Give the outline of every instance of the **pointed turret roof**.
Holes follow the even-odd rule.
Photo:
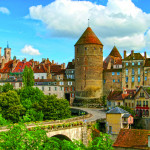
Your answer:
[[[75,45],[90,44],[94,44],[103,45],[101,42],[95,34],[90,27],[88,27],[79,39],[76,43]]]
[[[109,55],[111,56],[118,57],[122,58],[122,57],[119,52],[117,48],[116,47],[115,45]]]

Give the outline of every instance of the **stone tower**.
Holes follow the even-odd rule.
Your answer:
[[[90,27],[88,27],[79,39],[75,45],[75,84],[76,92],[75,96],[76,100],[80,100],[89,102],[94,102],[95,100],[99,100],[99,99],[103,94],[103,45],[96,35],[94,33]]]
[[[10,49],[8,44],[7,43],[7,48],[4,49],[5,62],[8,62],[11,58],[11,47]]]

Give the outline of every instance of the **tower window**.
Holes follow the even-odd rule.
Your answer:
[[[100,48],[100,52],[102,52],[102,48]]]
[[[94,49],[95,50],[96,50],[95,46]]]
[[[87,47],[85,47],[85,50],[87,50]]]

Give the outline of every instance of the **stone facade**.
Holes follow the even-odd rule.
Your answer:
[[[92,34],[93,37],[93,33],[95,39],[95,35],[91,29],[88,27],[76,44],[75,47],[75,85],[76,93],[75,98],[78,99],[84,99],[82,100],[91,99],[99,99],[103,94],[103,46],[99,40],[97,41],[100,43],[92,43],[88,38],[88,34]],[[85,42],[79,42],[82,41],[82,37],[83,39],[84,37]],[[87,40],[85,40],[86,39],[87,37]]]

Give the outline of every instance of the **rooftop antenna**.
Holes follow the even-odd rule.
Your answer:
[[[9,48],[9,45],[7,40],[7,48]]]
[[[89,20],[91,19],[88,19],[88,28],[89,26]]]

